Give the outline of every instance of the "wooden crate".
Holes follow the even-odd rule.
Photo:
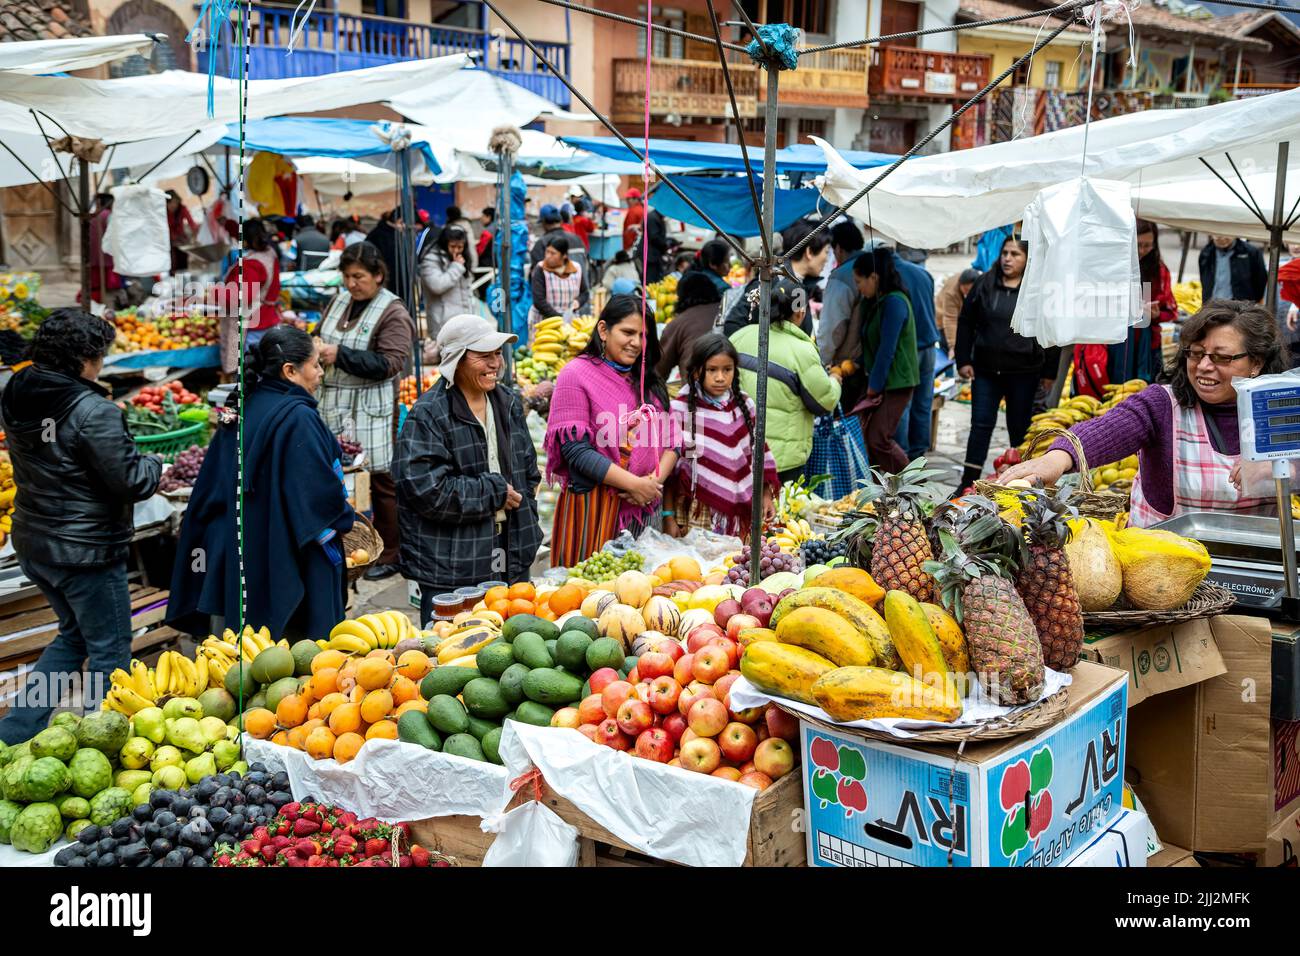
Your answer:
[[[58,633],[57,616],[43,596],[38,593],[5,604],[0,610],[0,671],[35,660]],[[166,615],[168,591],[136,584],[130,587],[131,627],[133,632],[141,628],[160,624]]]
[[[428,850],[437,852],[454,859],[455,865],[477,867],[482,865],[483,857],[495,838],[495,834],[485,833],[480,829],[481,818],[469,814],[425,819],[411,823],[411,840]]]

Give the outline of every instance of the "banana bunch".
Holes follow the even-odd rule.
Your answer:
[[[530,355],[535,365],[558,368],[566,358],[567,338],[563,329],[563,320],[559,317],[553,317],[541,321],[535,326],[533,339],[530,348]]]
[[[1179,311],[1188,314],[1194,314],[1201,310],[1203,290],[1200,281],[1193,280],[1174,284],[1172,289]]]
[[[1040,434],[1057,430],[1067,430],[1076,424],[1102,415],[1128,396],[1144,389],[1148,384],[1139,378],[1120,384],[1111,384],[1104,387],[1106,398],[1102,400],[1090,395],[1081,395],[1063,399],[1057,407],[1033,416],[1025,440],[1018,450],[1022,458],[1027,458],[1029,450]],[[1039,444],[1035,457],[1046,452],[1049,443],[1044,442]]]
[[[580,316],[573,319],[567,339],[567,343],[570,350],[575,355],[582,352],[586,347],[594,330],[597,319],[593,316]]]
[[[129,672],[117,667],[110,675],[111,687],[105,699],[104,708],[114,710],[129,717],[141,709],[154,706],[159,695],[155,682],[155,672],[140,661],[132,658]]]
[[[342,621],[331,630],[328,641],[328,648],[350,654],[368,654],[371,650],[393,648],[402,640],[419,637],[420,633],[405,615],[393,610],[363,615],[359,618]]]
[[[1101,411],[1105,411],[1117,405],[1127,397],[1143,390],[1147,387],[1148,383],[1141,379],[1133,379],[1121,384],[1107,384],[1103,389],[1107,398],[1101,403]]]
[[[237,636],[230,629],[226,629],[221,639],[212,634],[202,642],[198,649],[198,655],[206,659],[209,678],[209,687],[222,687],[227,673],[230,668],[237,665],[242,655]],[[244,661],[251,664],[251,659],[245,656]]]
[[[786,521],[784,530],[772,537],[780,546],[783,551],[790,553],[798,553],[799,545],[818,536],[806,519],[798,518],[791,518]]]
[[[154,671],[154,686],[157,690],[159,697],[170,696],[196,697],[209,687],[209,659],[200,653],[196,662],[175,651],[167,651],[161,655]]]
[[[284,640],[277,642],[273,641],[268,628],[264,626],[259,631],[254,631],[250,626],[246,625],[241,635],[236,635],[229,627],[224,631],[220,644],[229,644],[237,648],[245,663],[251,664],[258,654],[276,644],[288,648],[288,642]]]

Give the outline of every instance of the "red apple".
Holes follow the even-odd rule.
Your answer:
[[[615,719],[619,729],[630,737],[635,738],[645,731],[651,728],[653,721],[653,712],[648,704],[636,699],[628,699],[623,702],[618,709]]]
[[[685,717],[679,713],[673,713],[664,717],[662,726],[664,730],[672,736],[675,743],[679,741],[684,733],[689,729]]]
[[[758,745],[754,755],[754,762],[756,770],[767,775],[774,781],[794,769],[795,754],[789,743],[779,738],[770,737]]]
[[[796,589],[791,588],[784,589],[776,595],[775,603],[778,604],[789,595],[796,593]]]
[[[712,772],[711,776],[736,782],[740,780],[741,774],[737,768],[726,766],[721,766]]]
[[[729,655],[725,648],[710,644],[695,653],[692,668],[692,672],[694,679],[705,683],[712,684],[727,673],[729,666]]]
[[[725,631],[713,624],[702,624],[691,631],[687,638],[686,648],[689,654],[694,654],[709,643],[713,637],[726,637]]]
[[[589,679],[588,683],[593,694],[601,694],[608,685],[620,679],[617,670],[606,667],[593,672]]]
[[[750,604],[759,599],[766,599],[770,597],[766,591],[759,587],[748,587],[741,596],[740,603],[747,609]]]
[[[635,691],[633,684],[623,680],[617,680],[607,685],[601,693],[603,708],[607,717],[612,718],[616,716],[619,706],[626,700],[634,695]]]
[[[769,704],[765,716],[765,725],[771,737],[783,739],[793,744],[798,741],[799,729],[799,721],[780,708]]]
[[[729,691],[734,683],[741,675],[738,673],[729,673],[718,679],[713,685],[713,695],[722,701],[729,707],[728,700]]]
[[[651,696],[651,682],[647,679],[643,679],[634,686],[634,698],[643,702],[649,703]]]
[[[689,684],[693,678],[692,674],[694,659],[694,653],[686,653],[676,661],[674,668],[673,675],[674,679],[682,686]]]
[[[596,733],[596,742],[616,750],[625,751],[629,749],[632,743],[631,739],[620,730],[616,720],[612,718],[607,718],[598,727]]]
[[[692,682],[680,692],[678,700],[678,712],[685,715],[689,712],[690,708],[697,700],[707,697],[712,697],[711,689],[705,685],[701,685],[696,682]]]
[[[728,723],[728,717],[726,709],[721,702],[713,698],[700,698],[693,703],[687,714],[687,721],[690,728],[698,735],[704,737],[714,737],[721,733]]]
[[[719,736],[719,745],[724,756],[729,760],[742,764],[751,759],[758,744],[757,736],[753,729],[744,723],[733,722],[726,725]]]
[[[764,592],[762,597],[756,597],[745,606],[746,613],[758,619],[761,627],[768,627],[775,605],[771,596]]]
[[[671,658],[674,664],[687,652],[680,642],[674,639],[669,639],[658,643],[654,649],[655,652],[664,654]]]
[[[637,671],[641,679],[646,679],[652,681],[662,676],[674,674],[675,661],[669,655],[655,651],[644,653],[638,660]]]
[[[675,750],[675,742],[671,735],[661,728],[651,728],[640,733],[637,738],[635,746],[635,756],[661,763],[666,763],[673,757]]]
[[[577,729],[582,723],[578,709],[573,707],[565,707],[555,712],[551,721],[551,726]]]
[[[593,693],[581,701],[578,710],[582,724],[598,724],[609,716],[605,713],[602,701],[602,696],[597,693]]]
[[[740,631],[750,628],[757,628],[761,626],[757,617],[749,614],[742,613],[733,616],[728,621],[726,627],[726,636],[734,642],[738,642]]]
[[[740,770],[742,776],[748,773],[755,772],[754,762],[750,760],[741,765]]]
[[[594,742],[598,742],[597,740],[599,729],[596,724],[584,723],[578,727],[579,732]]]
[[[736,668],[738,664],[741,653],[741,647],[734,641],[725,637],[721,637],[713,639],[708,646],[714,646],[722,648],[727,653],[728,661],[728,670]]]
[[[638,666],[634,666],[628,673],[626,680],[634,685],[640,682],[641,679]]]
[[[721,753],[716,743],[710,739],[702,737],[690,741],[682,746],[679,757],[682,767],[691,771],[706,774],[710,774],[719,767],[721,760]]]
[[[696,739],[700,736],[692,730],[688,726],[682,733],[678,740],[679,747],[688,743],[692,740]]]
[[[769,738],[771,735],[767,726],[765,723],[760,723],[756,725],[757,736],[760,742]]]
[[[662,715],[668,715],[676,712],[679,698],[682,690],[681,685],[671,676],[665,675],[656,678],[651,682],[649,703],[654,713]]]
[[[756,771],[751,771],[740,776],[738,782],[745,786],[749,786],[761,791],[766,789],[772,785],[773,781],[767,774]]]
[[[730,620],[733,616],[742,614],[742,608],[741,603],[733,599],[727,599],[722,601],[715,607],[714,614],[714,620],[718,627],[723,628],[727,628]]]
[[[754,725],[758,724],[762,721],[764,713],[764,705],[760,705],[756,707],[733,711],[728,707],[729,712],[736,721],[750,725]]]

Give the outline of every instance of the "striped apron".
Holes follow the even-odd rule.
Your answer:
[[[1220,454],[1212,445],[1202,409],[1199,404],[1190,409],[1181,407],[1174,396],[1171,388],[1165,385],[1174,409],[1173,463],[1174,505],[1173,514],[1163,514],[1150,505],[1143,495],[1140,478],[1133,483],[1130,505],[1130,525],[1146,528],[1184,512],[1197,511],[1276,513],[1276,501],[1271,497],[1241,497],[1228,478],[1240,457]]]
[[[561,276],[543,268],[542,273],[545,283],[547,299],[551,306],[567,319],[571,317],[566,314],[572,308],[575,312],[581,288],[582,274],[581,267],[569,274]],[[529,339],[532,340],[532,329],[544,318],[534,305],[529,312]]]
[[[326,368],[318,399],[320,414],[332,432],[351,436],[363,446],[370,472],[387,473],[390,469],[394,446],[395,395],[393,378],[377,381],[365,379],[344,372],[336,364]],[[390,290],[382,289],[369,303],[353,326],[341,332],[338,325],[347,317],[352,300],[347,290],[340,290],[330,304],[317,333],[324,343],[360,350],[370,350],[372,336],[386,307],[397,298]]]

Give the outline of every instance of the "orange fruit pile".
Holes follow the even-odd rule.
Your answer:
[[[523,582],[508,587],[502,586],[490,588],[484,596],[483,608],[499,614],[504,618],[522,614],[533,615],[545,620],[554,621],[564,614],[578,609],[588,593],[581,585],[570,583],[554,589],[539,592],[531,583]]]

